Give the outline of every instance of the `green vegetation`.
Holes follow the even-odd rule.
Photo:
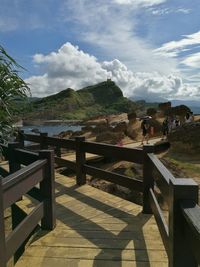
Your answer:
[[[174,169],[176,169],[177,173],[176,177],[180,177],[178,175],[178,170],[181,170],[181,177],[183,172],[185,177],[196,178],[200,178],[199,173],[200,175],[200,161],[198,155],[194,153],[193,155],[188,156],[188,154],[186,153],[175,153],[171,151],[164,156],[164,159],[166,159],[169,165],[168,167]]]
[[[13,114],[15,113],[16,101],[20,101],[26,98],[26,95],[29,91],[27,84],[20,78],[18,74],[18,70],[23,68],[19,65],[18,65],[14,59],[8,55],[4,48],[0,45],[0,138],[6,139],[12,131]]]
[[[26,119],[86,119],[97,116],[101,115],[114,114],[118,114],[124,112],[128,112],[137,109],[137,104],[130,100],[124,97],[121,90],[114,82],[110,81],[106,81],[92,86],[86,87],[77,91],[69,88],[58,93],[32,102],[27,105],[21,112],[22,116]]]

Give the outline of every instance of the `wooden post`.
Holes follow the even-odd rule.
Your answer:
[[[40,133],[40,148],[41,150],[45,150],[48,149],[48,145],[46,141],[46,137],[48,137],[48,133]]]
[[[6,267],[6,251],[5,230],[4,219],[4,215],[3,198],[3,191],[2,182],[2,178],[0,175],[0,267]]]
[[[21,147],[19,142],[14,142],[12,143],[8,143],[8,152],[9,168],[9,172],[12,173],[13,173],[21,169],[21,164],[16,162],[16,160],[14,150]],[[13,231],[16,225],[16,221],[18,220],[17,216],[19,216],[13,212],[13,209],[14,205],[11,205],[11,207],[7,209],[7,212],[11,213],[10,223],[12,227],[12,229]],[[11,266],[12,266],[14,261],[14,257],[13,256],[10,260],[8,265]],[[24,198],[21,197],[17,200],[20,201]]]
[[[25,131],[21,130],[18,132],[18,136],[21,149],[22,148],[24,148],[24,141],[25,143],[24,136],[24,132]]]
[[[82,142],[86,141],[85,140],[85,137],[77,137],[75,138],[76,144],[76,184],[79,185],[84,185],[86,182],[86,175],[83,171],[83,165],[85,164],[86,158],[85,153],[86,152],[82,151],[81,146]]]
[[[54,229],[56,225],[55,204],[55,184],[54,163],[54,151],[44,150],[43,151],[39,151],[39,158],[42,159],[47,159],[47,163],[44,169],[44,178],[42,182],[40,183],[40,187],[41,193],[45,200],[44,201],[44,216],[42,220],[41,221],[41,226],[43,229],[50,230]]]
[[[15,159],[15,155],[14,150],[15,149],[20,147],[20,143],[14,142],[12,143],[8,143],[8,151],[9,167],[9,172],[12,173],[13,173],[20,169],[21,167],[20,163],[17,163]]]
[[[191,252],[184,235],[184,231],[183,216],[181,212],[180,206],[179,204],[181,200],[192,200],[198,203],[198,185],[191,179],[177,179],[174,181],[170,181],[169,188],[169,201],[170,199],[169,208],[169,267],[198,267],[194,257]]]
[[[9,167],[9,172],[12,173],[13,173],[21,169],[21,165],[15,161],[15,156],[14,149],[18,148],[20,147],[20,143],[14,142],[16,143],[8,143],[8,151]],[[12,224],[12,229],[14,229],[16,225],[16,221],[18,221],[17,214],[13,211],[14,207],[12,204],[11,208]],[[21,201],[23,199],[22,195],[18,200],[19,201]]]
[[[61,157],[61,147],[56,146],[55,151],[55,153],[57,157]]]
[[[143,213],[146,214],[152,214],[152,211],[150,206],[149,197],[149,190],[154,187],[154,181],[152,171],[153,173],[152,165],[147,153],[153,153],[154,151],[154,146],[152,145],[144,145],[143,150],[144,154],[143,163]]]

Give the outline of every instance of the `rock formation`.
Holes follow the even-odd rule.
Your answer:
[[[199,140],[200,132],[200,122],[192,122],[190,123],[184,123],[183,125],[176,128],[169,134],[168,139],[170,141],[172,149],[178,152],[183,152],[190,153],[200,151],[200,138]]]

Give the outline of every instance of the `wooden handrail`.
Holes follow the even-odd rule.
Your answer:
[[[42,169],[47,162],[46,160],[37,160],[37,161],[33,163],[28,166],[24,167],[24,168],[19,170],[14,173],[9,175],[3,179],[3,184],[2,182],[4,192],[8,190],[9,188],[13,187],[18,183],[25,179],[30,178],[28,177],[39,170],[43,170]]]
[[[131,178],[126,176],[111,172],[107,171],[97,168],[90,166],[85,164],[83,168],[86,173],[86,174],[93,175],[104,180],[117,184],[130,189],[133,190],[135,190],[139,192],[143,192],[143,185],[142,181]]]
[[[52,230],[55,226],[55,198],[54,175],[53,169],[54,167],[54,156],[52,151],[42,151],[38,153],[34,153],[20,149],[18,149],[18,143],[13,143],[8,145],[8,147],[4,146],[3,147],[7,154],[9,162],[9,174],[5,178],[0,177],[0,221],[1,225],[0,234],[0,243],[1,247],[0,258],[0,267],[5,267],[8,260],[24,242],[41,220],[41,226],[43,229]],[[41,202],[31,211],[31,213],[24,218],[19,223],[20,209],[15,203],[21,199],[22,195],[26,194],[27,192],[32,196],[36,195],[36,199]],[[16,206],[18,210],[18,213],[13,214],[13,222],[18,221],[13,230],[5,239],[4,216],[4,210],[11,206]],[[29,164],[28,166],[21,168],[21,164]],[[39,189],[34,187],[39,183]]]
[[[108,144],[104,144],[93,142],[88,142],[84,141],[82,145],[82,149],[84,152],[101,155],[109,157],[112,157],[118,160],[122,160],[137,163],[142,164],[143,162],[143,153],[142,149],[121,147],[116,146]]]
[[[185,220],[184,221],[184,228],[186,235],[187,242],[189,243],[189,247],[193,249],[192,250],[199,264],[200,262],[200,206],[195,203],[195,201],[181,201],[180,204],[181,209]]]
[[[153,166],[160,174],[168,185],[170,180],[173,181],[175,180],[175,178],[171,173],[162,163],[153,153],[148,153],[148,157],[149,157],[153,164]]]
[[[168,226],[162,213],[161,208],[160,208],[157,200],[153,190],[151,188],[150,191],[150,205],[152,209],[154,215],[160,232],[163,242],[164,245],[167,253],[169,256],[169,231]]]
[[[28,133],[25,134],[24,132],[23,136],[24,140],[25,140],[36,143],[40,143],[41,136],[40,135],[26,134]]]
[[[46,160],[40,160],[10,175],[3,179],[3,185],[2,183],[3,189],[3,197],[4,209],[8,208],[10,206],[17,201],[20,197],[26,193],[37,184],[43,180],[43,168],[46,164]]]
[[[75,141],[70,139],[64,139],[53,137],[46,137],[45,139],[47,144],[49,145],[56,146],[68,149],[75,150]]]
[[[30,234],[35,228],[38,224],[39,221],[43,218],[44,214],[44,203],[42,202],[40,203],[39,203],[23,221],[14,229],[14,231],[9,234],[6,239],[6,244],[7,249],[6,254],[6,260],[7,262],[16,251],[23,243]]]
[[[15,162],[18,163],[25,165],[28,165],[34,162],[39,159],[39,154],[34,152],[29,151],[22,149],[15,149],[13,152],[13,157]]]
[[[151,162],[151,167],[153,175],[154,180],[156,184],[161,192],[167,204],[168,202],[169,204],[169,185],[170,181],[175,181],[176,178],[172,175],[172,174],[163,164],[153,153],[148,153],[147,155]]]

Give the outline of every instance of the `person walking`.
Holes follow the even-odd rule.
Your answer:
[[[185,117],[185,123],[189,123],[193,121],[192,114],[189,112],[188,111]]]
[[[161,140],[167,139],[167,137],[169,133],[169,122],[167,117],[163,122],[162,125],[162,130],[163,136]]]
[[[177,116],[175,119],[175,125],[176,127],[180,126],[180,121]]]
[[[150,143],[148,142],[149,140],[149,135],[150,125],[147,119],[144,119],[141,124],[142,134],[142,138],[141,145],[143,145],[145,140],[146,140],[146,144]]]

